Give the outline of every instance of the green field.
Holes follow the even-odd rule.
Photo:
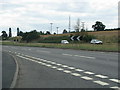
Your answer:
[[[60,44],[46,43],[18,43],[7,41],[9,42],[3,42],[0,44],[5,45],[10,45],[14,46],[12,45],[19,46],[23,46],[38,47],[53,48],[57,48],[68,49],[83,50],[98,51],[104,51],[119,52],[120,50],[119,48],[118,50],[118,44],[116,43],[110,43],[112,44],[107,43],[102,45],[98,45],[86,43],[83,43],[79,44],[81,43],[77,44]]]

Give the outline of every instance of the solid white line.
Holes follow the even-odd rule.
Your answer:
[[[76,73],[69,73],[72,75],[77,76],[82,76],[80,74]]]
[[[108,76],[100,75],[95,75],[96,77],[103,78],[108,78]]]
[[[93,82],[103,86],[108,85],[110,84],[102,81],[93,81]]]
[[[84,76],[80,78],[82,78],[83,79],[88,80],[92,80],[94,79],[86,76]]]
[[[79,69],[75,69],[75,71],[79,71],[80,72],[85,70]]]
[[[118,83],[120,83],[120,80],[116,79],[108,79],[111,81]]]
[[[89,71],[83,73],[91,75],[96,74],[92,72],[87,72]]]

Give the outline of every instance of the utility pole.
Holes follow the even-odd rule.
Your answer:
[[[58,31],[59,27],[55,27],[57,28],[57,33],[58,35]]]
[[[69,25],[68,30],[69,28],[69,34],[71,30],[71,17],[69,15]]]
[[[52,27],[53,23],[50,23],[51,27],[51,35],[52,33]]]

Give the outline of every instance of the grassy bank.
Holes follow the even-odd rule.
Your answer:
[[[45,43],[21,43],[7,42],[2,42],[2,45],[8,45],[23,46],[38,47],[53,48],[58,48],[69,49],[84,50],[99,51],[111,51],[115,52],[120,51],[120,48],[118,51],[118,44],[116,43],[108,43],[101,45],[96,45],[87,43],[75,44],[59,44]]]

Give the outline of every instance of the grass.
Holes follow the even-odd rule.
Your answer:
[[[106,51],[119,52],[120,50],[119,48],[118,50],[118,44],[116,43],[106,43],[102,45],[98,45],[86,43],[83,43],[79,44],[81,43],[77,44],[60,44],[46,43],[18,43],[7,41],[9,42],[3,42],[0,44],[5,45],[9,45],[22,46],[37,47],[53,48],[57,48],[68,49],[83,50],[98,51]]]

